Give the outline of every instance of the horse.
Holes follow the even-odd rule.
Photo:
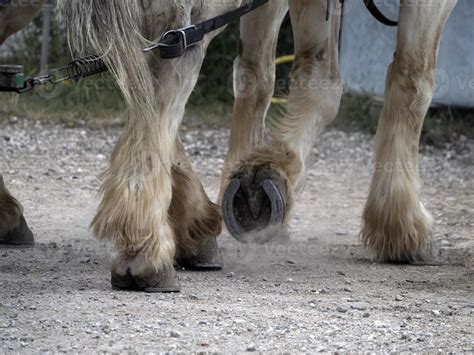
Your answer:
[[[111,261],[112,288],[153,292],[176,292],[181,289],[173,264],[204,270],[222,268],[222,260],[216,239],[221,233],[223,217],[231,234],[241,240],[276,224],[280,230],[288,224],[297,194],[303,189],[312,149],[318,134],[336,117],[344,88],[338,66],[341,1],[313,0],[272,0],[241,18],[238,54],[234,64],[234,87],[235,99],[228,150],[221,178],[219,199],[223,209],[209,199],[192,167],[178,134],[187,101],[195,85],[210,42],[221,30],[206,34],[203,41],[191,47],[180,58],[164,59],[153,53],[145,53],[142,49],[153,44],[167,30],[186,27],[230,11],[249,2],[238,0],[221,1],[185,0],[124,0],[108,1],[62,1],[60,5],[74,55],[99,54],[122,91],[128,107],[128,119],[115,147],[103,179],[100,205],[91,225],[96,238],[113,242],[116,252]],[[422,125],[433,95],[438,49],[444,26],[457,0],[412,1],[401,0],[395,54],[387,74],[384,103],[376,135],[373,178],[362,218],[361,240],[376,259],[382,262],[413,263],[427,259],[425,251],[430,239],[432,219],[420,200],[419,142]],[[295,60],[290,76],[291,82],[285,115],[269,127],[264,126],[273,93],[275,80],[275,56],[279,29],[288,11],[291,17],[294,35]],[[0,179],[0,242],[7,244],[21,244],[34,242],[19,204]],[[0,8],[0,42],[27,23],[43,2],[35,0],[25,7],[14,5],[21,0],[11,0]]]

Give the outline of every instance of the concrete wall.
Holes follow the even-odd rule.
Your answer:
[[[346,0],[342,25],[341,52],[341,67],[342,75],[349,89],[360,92],[383,96],[387,67],[392,60],[396,42],[396,28],[385,26],[376,21],[366,9],[362,0]],[[438,104],[467,107],[474,107],[474,0],[459,0],[447,24],[442,40],[439,57],[436,89],[433,102]],[[398,16],[398,9],[399,1],[393,0],[378,0],[377,4],[387,17],[396,20]]]

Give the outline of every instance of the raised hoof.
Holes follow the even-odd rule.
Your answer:
[[[151,273],[145,276],[135,276],[131,274],[129,269],[125,275],[120,275],[112,272],[111,282],[113,289],[117,290],[140,291],[150,293],[173,293],[180,292],[181,288],[176,271],[172,268],[168,268],[159,272]]]
[[[222,211],[225,224],[230,234],[239,241],[245,243],[251,242],[264,243],[270,241],[285,222],[287,191],[286,180],[276,172],[269,168],[258,171],[252,176],[238,175],[231,179],[224,193],[222,204]]]
[[[223,266],[223,259],[218,247],[217,241],[216,237],[210,237],[207,242],[203,244],[199,253],[195,256],[184,257],[177,260],[177,263],[182,267],[189,270],[204,271],[215,271],[222,270]]]
[[[0,244],[15,246],[30,246],[34,245],[34,238],[33,234],[29,228],[25,219],[22,215],[21,217],[19,226],[10,231],[6,236],[0,238]]]

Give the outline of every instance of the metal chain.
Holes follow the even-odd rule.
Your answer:
[[[33,90],[36,86],[52,84],[57,84],[68,80],[72,80],[76,82],[83,78],[108,71],[107,67],[100,56],[89,56],[83,58],[77,59],[71,62],[66,66],[56,69],[51,70],[47,74],[36,77],[26,79],[22,88],[4,88],[0,87],[0,91],[14,91],[18,93],[24,93]]]

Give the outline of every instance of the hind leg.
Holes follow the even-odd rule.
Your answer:
[[[336,115],[342,93],[342,86],[338,69],[338,50],[339,16],[332,16],[326,21],[326,1],[308,1],[292,0],[290,4],[290,12],[294,29],[296,59],[291,74],[291,83],[289,101],[286,115],[270,127],[271,142],[265,146],[254,146],[243,154],[239,154],[240,162],[234,164],[223,200],[223,213],[228,228],[233,235],[242,240],[246,240],[246,234],[273,225],[279,226],[285,225],[289,218],[293,202],[294,191],[302,187],[312,147],[319,133]],[[241,108],[236,104],[236,120],[245,110],[260,112],[250,107]],[[231,134],[239,136],[253,132],[243,126]],[[274,229],[270,228],[270,235],[263,235],[262,242],[274,235]],[[256,104],[261,105],[263,100],[261,95],[255,100]],[[247,149],[231,145],[230,150]],[[249,53],[253,54],[257,48],[248,48]],[[331,6],[340,6],[338,1],[333,1]],[[264,98],[269,102],[271,94]],[[250,38],[256,36],[251,32]],[[235,151],[228,154],[236,155]]]
[[[32,233],[29,228],[23,215],[23,209],[20,203],[10,194],[5,185],[2,177],[0,174],[0,244],[11,245],[34,245],[34,238]]]
[[[111,240],[118,251],[112,262],[112,285],[119,289],[135,289],[150,292],[175,292],[180,290],[179,282],[173,266],[178,244],[177,238],[170,219],[170,208],[173,196],[173,163],[178,153],[176,147],[177,131],[184,113],[185,105],[197,79],[201,62],[204,55],[204,48],[196,47],[193,52],[173,61],[156,60],[150,63],[159,82],[156,88],[155,108],[149,112],[139,107],[131,110],[129,121],[114,150],[102,187],[103,198],[92,224],[95,235],[100,239]],[[175,76],[177,71],[183,76]]]
[[[193,257],[198,257],[208,241],[220,232],[219,216],[205,194],[184,153],[184,149],[178,139],[178,131],[184,114],[187,101],[196,83],[208,44],[216,32],[205,37],[205,42],[193,46],[181,57],[171,60],[162,59],[154,55],[145,55],[140,51],[136,53],[138,58],[122,74],[126,76],[128,72],[135,70],[138,59],[146,58],[146,69],[135,74],[143,77],[126,91],[130,97],[130,118],[114,150],[103,184],[103,199],[92,225],[95,235],[100,239],[111,240],[117,251],[111,266],[113,288],[151,292],[178,292],[180,287],[174,266],[176,256],[190,263]],[[220,7],[205,7],[206,11],[196,13],[203,18],[190,18],[195,12],[180,2],[173,5],[178,16],[171,18],[166,26],[177,27],[206,18],[210,15],[207,11],[222,12]],[[151,21],[147,38],[158,38],[162,31],[156,26],[156,21]],[[145,82],[153,90],[140,90]],[[136,78],[132,77],[126,80],[126,86]]]
[[[418,151],[420,134],[424,117],[429,107],[432,98],[435,81],[436,62],[439,43],[445,23],[456,2],[455,0],[439,0],[428,3],[416,4],[402,3],[399,23],[397,48],[394,60],[389,69],[386,84],[384,107],[380,119],[376,137],[375,158],[376,165],[369,196],[363,216],[364,225],[361,234],[362,239],[369,248],[381,261],[398,262],[411,262],[428,257],[424,253],[431,230],[431,218],[420,201],[419,192]]]
[[[223,261],[218,249],[216,237],[222,232],[222,220],[219,207],[210,201],[197,175],[194,171],[183,145],[177,138],[176,158],[172,169],[173,185],[173,194],[169,213],[171,225],[176,236],[177,244],[176,260],[179,265],[189,269],[216,270],[223,268]]]

